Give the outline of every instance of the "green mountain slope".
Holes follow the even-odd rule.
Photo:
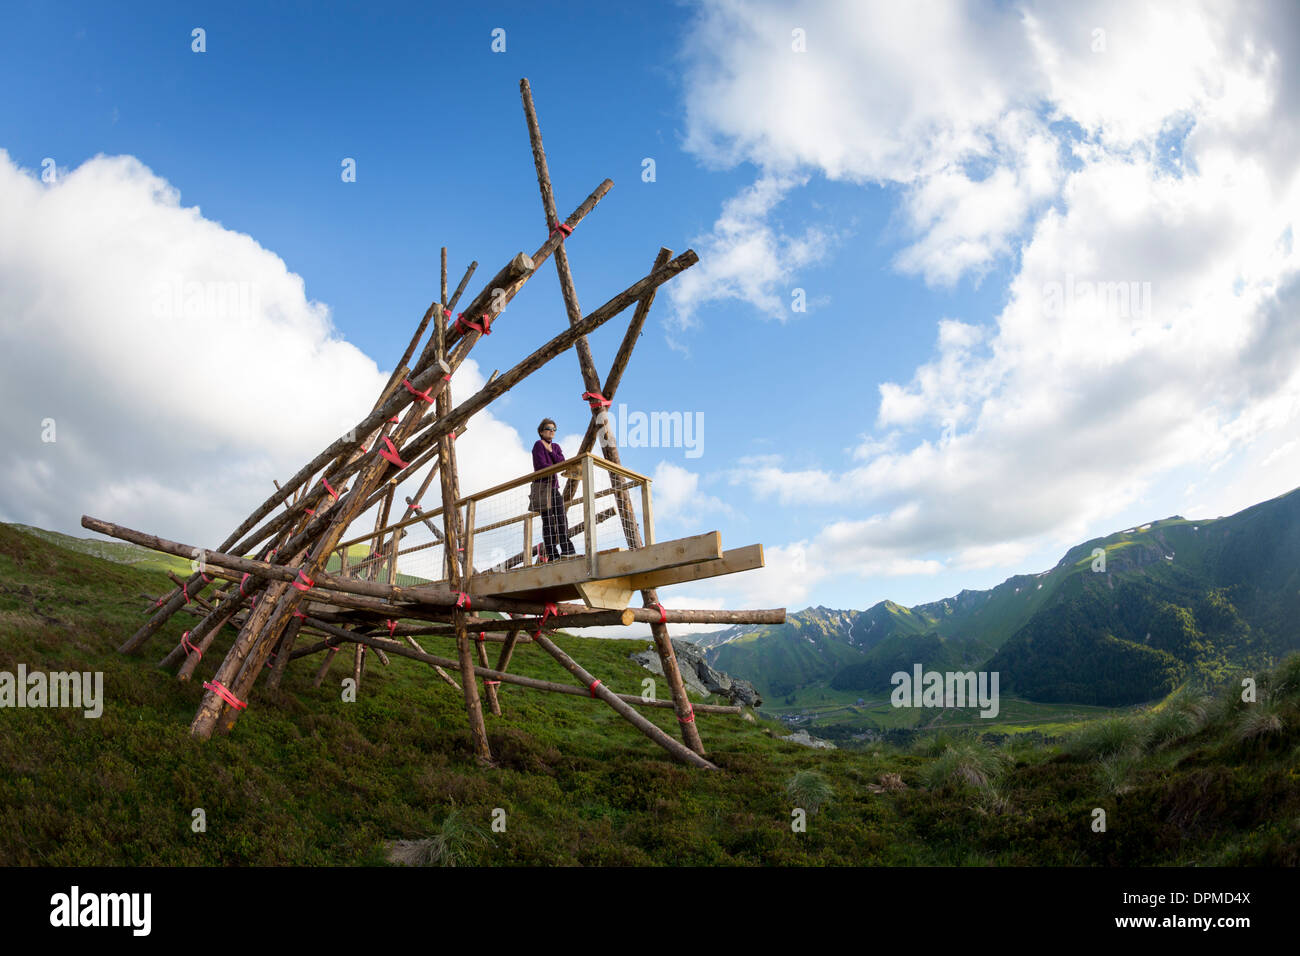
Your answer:
[[[1003,691],[1031,699],[1116,706],[1155,699],[1186,679],[1207,687],[1232,667],[1263,667],[1300,645],[1300,489],[1225,518],[1192,521],[1176,516],[1087,541],[1070,549],[1054,567],[1037,575],[1017,575],[987,591],[964,591],[949,599],[908,608],[884,601],[863,612],[813,608],[793,614],[779,627],[730,628],[703,639],[710,660],[776,698],[820,682],[838,691],[887,694],[889,675],[918,663],[935,670],[982,668],[1001,672]]]

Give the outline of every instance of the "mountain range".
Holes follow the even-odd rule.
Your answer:
[[[752,682],[773,701],[815,684],[878,698],[890,693],[890,675],[919,663],[927,670],[987,670],[1000,672],[1002,692],[1032,700],[1121,706],[1159,698],[1181,684],[1212,685],[1235,669],[1267,666],[1289,650],[1300,649],[1300,488],[1227,517],[1197,521],[1175,516],[1086,541],[1068,550],[1054,567],[1041,573],[1016,575],[987,591],[965,590],[950,598],[909,608],[886,600],[862,611],[811,607],[789,616],[782,626],[744,625],[693,637],[714,667]]]

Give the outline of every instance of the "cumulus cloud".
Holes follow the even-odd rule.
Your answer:
[[[213,547],[284,479],[368,413],[389,373],[336,333],[327,307],[309,297],[302,278],[251,237],[222,227],[180,201],[180,191],[130,156],[96,157],[47,184],[0,152],[0,398],[0,437],[8,451],[0,465],[0,517],[78,534],[81,513]],[[515,431],[485,413],[475,417],[459,448],[463,486],[473,489],[530,471],[528,451]],[[484,381],[471,360],[455,374],[453,393],[463,398]],[[413,304],[412,328],[425,304]]]
[[[906,379],[882,383],[875,427],[850,454],[853,468],[788,467],[771,458],[732,475],[761,499],[869,509],[869,517],[835,521],[808,544],[865,576],[993,566],[1079,534],[1133,502],[1162,477],[1184,466],[1209,471],[1257,446],[1270,464],[1283,457],[1300,420],[1300,290],[1294,239],[1300,192],[1294,159],[1300,127],[1300,35],[1293,7],[1104,4],[946,5],[907,8],[825,2],[800,5],[710,3],[694,36],[688,145],[715,164],[754,163],[764,172],[901,185],[900,212],[916,236],[894,265],[938,284],[981,273],[999,256],[1016,260],[1005,306],[989,326],[953,317],[939,320],[934,355]],[[790,53],[787,40],[793,27],[806,28],[808,53]]]

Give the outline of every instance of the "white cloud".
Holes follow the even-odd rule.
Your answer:
[[[769,225],[768,214],[801,181],[765,175],[738,195],[727,201],[709,235],[692,241],[708,250],[698,265],[679,276],[667,289],[674,308],[672,322],[678,329],[691,326],[696,310],[709,300],[734,299],[745,301],[766,317],[782,320],[793,317],[793,291],[789,288],[799,268],[822,259],[834,238],[828,229],[810,226],[800,236],[791,236]],[[805,306],[816,303],[815,297],[805,296]]]
[[[941,319],[934,356],[904,381],[882,383],[876,434],[866,434],[847,470],[763,462],[733,475],[761,500],[867,509],[870,518],[845,517],[812,538],[830,560],[872,575],[986,567],[1018,559],[1048,542],[1066,542],[1129,505],[1175,468],[1219,469],[1256,441],[1283,450],[1300,423],[1300,299],[1295,242],[1300,186],[1294,159],[1300,138],[1300,36],[1294,8],[1130,4],[908,7],[820,3],[799,6],[710,4],[692,41],[696,70],[688,144],[716,163],[754,162],[764,172],[903,184],[901,213],[918,236],[894,264],[937,283],[980,272],[998,256],[1017,258],[1006,305],[991,326]],[[785,55],[778,47],[793,25],[807,28],[809,53]],[[1281,475],[1248,487],[1265,497],[1287,490]],[[1044,124],[1044,117],[1082,127],[1083,137]],[[1105,29],[1105,50],[1093,52],[1094,26]],[[1067,143],[1074,154],[1068,169],[1057,160]]]
[[[368,413],[388,376],[373,360],[336,335],[327,306],[308,298],[302,279],[253,239],[205,218],[197,207],[182,207],[178,190],[130,156],[96,157],[46,185],[0,151],[0,397],[5,409],[0,431],[7,452],[0,464],[0,518],[79,534],[82,513],[200,545],[215,546],[284,479]],[[531,471],[528,449],[514,430],[481,412],[458,445],[463,490],[472,490]],[[459,369],[451,385],[461,400],[484,382],[472,359]],[[53,442],[42,441],[46,420],[53,420]],[[424,305],[413,303],[412,327]]]

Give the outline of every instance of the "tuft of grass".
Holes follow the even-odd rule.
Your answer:
[[[1238,719],[1234,727],[1234,734],[1239,743],[1261,742],[1281,734],[1285,728],[1285,723],[1276,702],[1272,700],[1263,700],[1249,707]]]
[[[985,787],[1001,773],[1007,762],[1005,755],[1000,751],[993,750],[975,739],[961,738],[950,743],[939,757],[921,770],[922,783],[931,789],[941,789],[951,786],[962,786]]]
[[[785,789],[787,794],[796,806],[803,808],[811,815],[815,815],[824,806],[829,805],[835,793],[828,780],[819,771],[807,770],[799,770],[787,780]]]
[[[1098,761],[1094,774],[1096,781],[1107,796],[1119,796],[1134,789],[1134,779],[1140,764],[1138,755],[1132,751],[1110,754]]]
[[[439,831],[432,837],[417,842],[413,848],[417,866],[444,866],[453,867],[467,863],[478,847],[491,845],[492,839],[484,828],[466,819],[461,809],[454,806],[441,824]]]
[[[1162,746],[1176,740],[1194,735],[1204,728],[1209,718],[1211,700],[1183,689],[1168,699],[1161,707],[1149,716],[1148,730],[1151,744]]]
[[[1271,695],[1275,700],[1282,701],[1300,700],[1300,652],[1292,652],[1281,661],[1271,675]]]
[[[1142,752],[1150,739],[1151,723],[1146,717],[1118,717],[1098,721],[1083,728],[1067,739],[1065,752],[1076,759],[1093,760],[1126,753],[1137,754]]]

